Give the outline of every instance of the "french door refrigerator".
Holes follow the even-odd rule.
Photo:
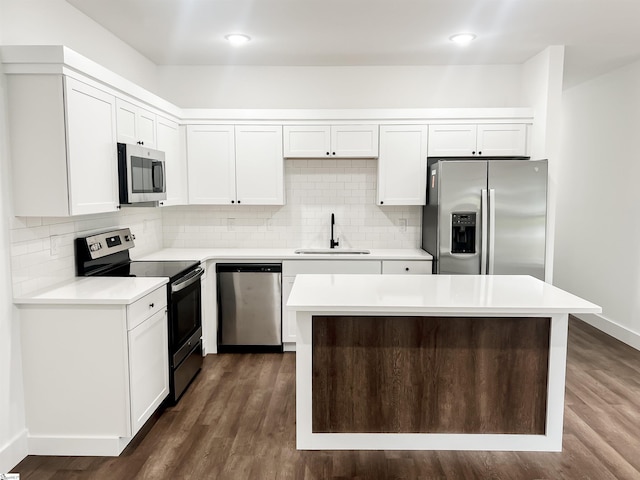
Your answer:
[[[434,257],[432,273],[445,274],[527,274],[543,280],[545,273],[545,253],[547,186],[547,160],[440,160],[430,165],[428,174],[427,205],[423,208],[422,247]]]

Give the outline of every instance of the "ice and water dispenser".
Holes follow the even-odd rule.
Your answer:
[[[476,212],[453,212],[451,219],[451,227],[452,233],[451,252],[452,254],[471,253],[476,253]]]

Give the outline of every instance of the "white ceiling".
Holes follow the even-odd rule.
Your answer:
[[[640,0],[107,0],[66,0],[158,65],[275,65],[279,66],[326,65],[404,65],[505,64],[521,63],[550,45],[565,45],[565,85],[569,86],[640,58]],[[449,41],[448,36],[461,31],[473,31],[478,37],[469,47],[461,48]],[[239,48],[231,48],[224,39],[225,34],[240,31],[253,37],[251,42]]]

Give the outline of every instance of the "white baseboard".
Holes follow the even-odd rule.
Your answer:
[[[132,439],[131,437],[124,438],[120,437],[69,437],[37,436],[28,436],[28,451],[30,455],[76,456],[118,456]]]
[[[581,320],[637,350],[640,350],[640,334],[614,322],[598,314],[579,314],[581,315],[574,315]]]
[[[0,473],[8,473],[28,455],[27,429],[24,429],[11,439],[7,444],[0,446]]]

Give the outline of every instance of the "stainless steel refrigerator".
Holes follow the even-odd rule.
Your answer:
[[[441,160],[430,164],[428,173],[427,204],[423,209],[422,248],[434,256],[433,273],[446,274],[527,274],[544,280],[545,268],[546,213],[547,197],[547,160],[503,160]]]

